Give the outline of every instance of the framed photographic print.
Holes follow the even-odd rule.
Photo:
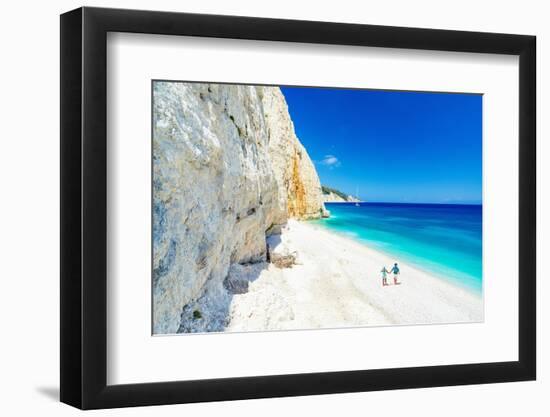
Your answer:
[[[531,380],[536,376],[535,255],[535,38],[530,36],[145,11],[82,8],[61,15],[61,401],[85,409]]]

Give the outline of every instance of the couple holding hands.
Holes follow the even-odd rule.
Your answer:
[[[398,285],[401,283],[399,282],[398,282],[397,278],[400,273],[400,271],[397,263],[395,263],[391,270],[387,270],[385,265],[381,271],[382,275],[382,285],[385,286],[389,285],[387,281],[387,274],[389,273],[393,273],[394,285]]]

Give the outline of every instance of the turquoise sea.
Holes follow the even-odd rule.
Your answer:
[[[317,224],[360,241],[370,247],[394,257],[396,262],[406,262],[439,277],[479,293],[482,289],[482,205],[423,204],[371,203],[360,203],[358,207],[353,203],[325,203],[326,207],[331,213],[331,218],[313,221]]]

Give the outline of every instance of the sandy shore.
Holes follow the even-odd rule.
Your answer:
[[[290,221],[281,236],[282,243],[297,253],[297,264],[290,268],[278,268],[271,264],[256,266],[246,293],[233,295],[229,309],[229,324],[224,331],[243,331],[321,328],[400,324],[422,324],[476,322],[483,320],[483,304],[480,296],[415,268],[398,259],[394,259],[352,240],[333,233],[307,222]],[[382,287],[380,270],[384,265],[389,269],[394,262],[399,262],[401,272],[400,279],[402,284]],[[392,285],[393,279],[388,276],[388,282]]]

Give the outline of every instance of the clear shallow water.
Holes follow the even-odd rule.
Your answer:
[[[360,203],[359,208],[353,203],[326,203],[326,208],[332,213],[330,218],[313,221],[317,224],[360,241],[375,249],[379,250],[394,257],[396,262],[405,261],[433,274],[480,293],[482,288],[482,205],[406,204],[384,203]]]

